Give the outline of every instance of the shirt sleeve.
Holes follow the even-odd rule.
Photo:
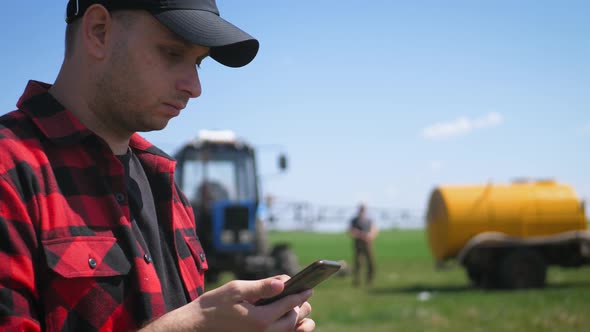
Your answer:
[[[38,294],[35,277],[36,273],[33,262],[37,261],[36,255],[38,244],[35,230],[33,226],[27,206],[17,186],[4,178],[0,178],[0,260],[1,264],[0,273],[0,331],[40,331],[40,326],[38,314],[35,310],[37,306]],[[33,204],[30,200],[28,204]]]

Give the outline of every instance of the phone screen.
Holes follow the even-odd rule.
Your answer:
[[[340,269],[341,264],[337,262],[328,260],[318,260],[306,267],[286,282],[284,290],[278,295],[274,297],[259,300],[255,305],[262,305],[270,303],[289,295],[295,294],[314,287],[331,276]]]

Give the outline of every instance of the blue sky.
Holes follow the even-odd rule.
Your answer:
[[[362,199],[371,206],[424,210],[431,190],[438,184],[505,183],[516,177],[553,178],[572,185],[583,199],[590,200],[590,158],[587,147],[590,140],[590,23],[590,1],[362,1],[330,0],[267,1],[219,0],[222,16],[257,37],[262,45],[258,56],[249,66],[239,69],[226,68],[208,59],[201,68],[202,96],[190,102],[179,118],[172,120],[165,130],[144,135],[171,154],[201,129],[230,129],[260,148],[259,161],[262,175],[275,172],[273,158],[279,150],[288,153],[291,168],[282,176],[264,177],[264,193],[320,204],[352,206]],[[0,83],[0,115],[12,110],[28,79],[53,82],[62,63],[65,1],[32,0],[7,2],[0,16],[2,79]]]

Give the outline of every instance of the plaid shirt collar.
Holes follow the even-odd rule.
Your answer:
[[[83,124],[57,100],[48,92],[52,85],[46,83],[30,80],[27,85],[23,94],[17,102],[17,107],[25,113],[35,124],[43,134],[51,141],[57,144],[70,145],[77,144],[86,138],[92,136],[97,136],[88,128]],[[130,148],[155,155],[172,161],[176,161],[172,157],[150,143],[138,134],[134,133],[130,140]]]

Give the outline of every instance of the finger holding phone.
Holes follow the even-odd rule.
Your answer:
[[[257,305],[264,305],[278,300],[286,296],[302,292],[306,290],[313,289],[315,286],[329,278],[341,268],[341,264],[339,262],[328,260],[317,260],[286,281],[284,289],[280,294],[270,297],[261,299],[256,302]]]
[[[232,281],[218,288],[205,293],[193,302],[193,315],[198,315],[201,319],[193,325],[197,330],[201,329],[206,331],[210,329],[218,331],[267,331],[271,332],[290,331],[308,332],[313,331],[315,324],[311,319],[307,318],[311,311],[311,307],[307,300],[312,294],[311,290],[295,294],[284,298],[269,305],[259,306],[252,304],[259,299],[275,296],[283,291],[285,282],[289,277],[285,275],[266,279],[251,281]]]
[[[201,330],[206,331],[210,330],[221,331],[258,331],[277,332],[286,331],[309,332],[313,331],[316,323],[308,317],[311,312],[311,306],[307,301],[312,294],[315,286],[327,279],[340,269],[340,263],[327,260],[317,260],[291,278],[285,275],[254,281],[232,281],[218,288],[205,293],[194,301],[165,315],[145,330],[159,331],[163,327],[177,327],[167,331]]]
[[[285,301],[286,299],[295,295],[306,294],[314,289],[313,288],[333,275],[342,267],[339,262],[328,260],[317,260],[292,277],[287,279],[283,278],[284,284],[283,290],[279,293],[273,296],[265,297],[258,299],[254,302],[257,306],[266,307],[273,306]],[[306,317],[311,313],[311,305],[307,302],[304,303],[293,309],[297,314],[297,327],[296,331],[310,331],[314,329],[316,323]],[[288,318],[294,314],[290,312],[281,318],[287,322],[291,322],[293,318]],[[294,330],[288,324],[287,326],[288,330]]]
[[[294,307],[279,318],[267,332],[284,331],[308,332],[315,330],[315,322],[308,317],[312,311],[311,304],[306,300]],[[286,306],[279,310],[279,313],[289,308],[292,304],[291,302],[283,301],[271,303],[264,305],[257,304],[263,299],[261,298],[257,298],[253,301],[249,301],[249,303],[254,303],[259,308],[264,310],[264,316],[272,317],[278,306],[284,306],[287,302]],[[280,296],[285,291],[286,283],[290,278],[290,277],[286,275],[276,276],[275,278],[283,283],[282,291],[271,296],[272,297]],[[293,294],[294,295],[302,295],[308,299],[313,293],[313,289],[309,289]]]

